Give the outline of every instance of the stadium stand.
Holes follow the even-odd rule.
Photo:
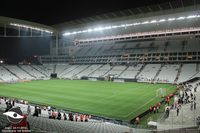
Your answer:
[[[20,68],[24,70],[24,71],[37,79],[40,79],[45,78],[45,75],[41,73],[37,70],[29,65],[19,65]]]
[[[98,65],[92,65],[87,68],[78,74],[77,73],[77,78],[81,79],[81,77],[85,77],[83,76],[87,77],[92,73],[102,66],[101,64],[96,64]]]
[[[113,133],[132,132],[136,132],[138,131],[143,132],[147,132],[147,130],[145,129],[135,129],[131,127],[122,125],[114,124],[115,123],[106,122],[99,120],[94,120],[92,119],[87,122],[80,122],[80,119],[78,122],[74,121],[69,121],[69,119],[64,121],[63,118],[60,120],[48,119],[48,111],[42,109],[41,111],[41,115],[38,117],[34,117],[32,116],[34,111],[34,106],[31,106],[32,113],[29,115],[27,120],[29,123],[30,128],[31,132],[53,132],[64,133],[62,132],[71,133],[80,133],[78,132],[87,133],[92,133],[96,132],[101,133],[103,132],[108,133],[106,132]],[[5,127],[9,127],[10,124],[7,119],[5,115],[3,115],[3,113],[6,107],[5,101],[1,98],[0,101],[1,102],[0,107],[0,129],[4,129]],[[28,105],[20,103],[15,103],[15,106],[13,107],[20,107],[23,113],[27,114],[27,107]]]
[[[147,64],[141,72],[136,78],[137,78],[139,82],[152,82],[155,76],[156,76],[156,72],[157,73],[161,66],[161,64]]]
[[[140,71],[143,65],[144,64],[136,64],[132,66],[130,66],[123,72],[122,73],[119,77],[119,78],[123,78],[127,79],[131,78],[129,79],[134,79],[136,76]]]
[[[175,80],[178,72],[179,66],[180,65],[163,65],[161,69],[161,70],[158,75],[154,80],[158,81],[156,82],[167,83],[174,83]]]
[[[170,109],[169,117],[162,119],[158,123],[158,130],[178,129],[181,128],[194,127],[198,126],[197,121],[197,117],[199,116],[200,112],[200,108],[198,107],[200,104],[199,100],[200,96],[200,87],[196,84],[200,81],[196,81],[189,84],[187,85],[190,86],[190,85],[193,87],[185,87],[184,92],[185,94],[186,92],[189,96],[189,101],[185,103],[185,99],[183,105],[182,103],[178,114],[177,116],[177,107],[175,107],[175,106]],[[194,96],[190,97],[191,92]],[[195,105],[194,106],[194,101],[197,104]],[[195,92],[195,87],[197,87]],[[195,99],[193,98],[195,95]],[[192,132],[196,132],[195,130]],[[180,95],[182,95],[181,92]],[[195,106],[197,107],[194,107]]]
[[[1,66],[0,67],[1,72],[0,70],[1,79],[4,81],[6,81],[6,82],[19,80],[16,76],[9,72],[5,67]]]
[[[113,75],[115,77],[119,77],[122,72],[128,67],[126,66],[113,66],[110,71],[105,74],[104,76]]]
[[[197,118],[200,113],[200,108],[197,107],[200,105],[200,89],[198,85],[196,93],[194,89],[199,81],[189,83],[193,87],[189,88],[186,83],[196,78],[200,77],[200,24],[199,5],[189,6],[188,8],[184,7],[190,0],[180,0],[182,8],[175,8],[180,5],[174,2],[158,6],[159,11],[154,13],[152,12],[146,14],[143,8],[134,9],[144,14],[136,16],[113,20],[110,26],[100,27],[93,29],[84,30],[88,27],[81,27],[73,29],[74,31],[68,36],[63,37],[64,33],[63,28],[60,32],[59,40],[53,40],[50,49],[50,55],[45,55],[38,58],[41,65],[0,65],[0,82],[9,82],[23,80],[33,80],[50,79],[51,74],[57,74],[59,79],[82,79],[103,80],[110,76],[114,77],[116,81],[133,80],[138,82],[159,83],[164,83],[177,84],[177,86],[186,85],[184,92],[189,89],[196,96],[197,108],[192,110],[192,101],[181,104],[180,114],[177,117],[177,112],[175,104],[169,106],[170,110],[169,117],[164,113],[161,119],[159,118],[157,125],[158,130],[166,130],[176,128],[192,127],[197,126]],[[90,121],[85,123],[79,122],[64,121],[54,120],[47,119],[48,111],[42,110],[42,117],[35,117],[29,116],[28,120],[33,131],[58,132],[85,132],[89,133],[98,132],[102,133],[131,132],[143,132],[143,130],[135,129],[129,127],[101,121]],[[1,122],[6,120],[0,111],[0,128],[4,128],[7,124]],[[20,105],[22,110],[26,111],[28,105]],[[100,32],[105,28],[109,32]],[[0,105],[0,107],[5,108],[5,103]],[[191,0],[195,4],[200,2]],[[65,46],[63,40],[68,41]],[[169,7],[169,10],[161,10]],[[35,109],[32,105],[31,110]],[[177,93],[174,97],[178,97]],[[144,113],[149,113],[148,110]]]
[[[89,77],[97,77],[95,78],[99,77],[102,77],[103,76],[111,70],[112,68],[110,65],[106,64],[102,66],[98,69],[90,74],[89,73]]]
[[[183,64],[179,78],[177,82],[180,83],[186,81],[191,78],[196,74],[197,74],[197,67],[196,66],[198,65],[194,64]]]
[[[10,71],[14,73],[16,75],[22,80],[31,80],[35,78],[31,76],[21,69],[16,65],[6,65],[5,67]]]

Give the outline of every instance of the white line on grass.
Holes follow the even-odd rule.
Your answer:
[[[156,98],[157,97],[155,97],[151,99],[147,102],[138,108],[136,108],[138,109],[134,111],[129,113],[129,114],[126,115],[126,117],[132,114],[133,113],[137,112],[139,110],[143,107],[145,106]]]

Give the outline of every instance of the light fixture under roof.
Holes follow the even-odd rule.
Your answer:
[[[147,21],[142,22],[138,22],[125,24],[113,25],[102,27],[96,27],[92,29],[92,28],[80,31],[67,32],[62,35],[65,36],[76,34],[85,33],[97,31],[109,30],[112,29],[128,27],[141,25],[144,24],[162,23],[168,21],[174,21],[178,20],[176,21],[187,19],[191,19],[200,18],[200,15],[196,14],[198,15],[193,15],[183,16],[171,18],[164,18]]]
[[[28,25],[21,24],[17,23],[10,23],[11,26],[13,26],[25,28],[34,30],[48,33],[52,34],[54,32],[47,29],[36,27]]]

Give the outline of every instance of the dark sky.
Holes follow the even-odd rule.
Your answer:
[[[98,0],[89,0],[91,1],[83,0],[1,0],[0,3],[0,16],[4,16],[27,20],[44,24],[49,25],[56,24],[67,21],[91,16],[114,11],[130,8],[138,7],[166,2],[171,1],[175,1],[173,0],[132,0],[128,1],[124,0],[117,0],[113,1],[107,0],[108,1]]]
[[[93,2],[84,0],[47,0],[7,0],[0,0],[0,16],[4,16],[9,17],[36,22],[43,24],[50,25],[56,24],[72,20],[101,14],[124,9],[139,7],[143,6],[156,4],[166,2],[173,1],[175,0],[133,0],[129,1],[121,0],[110,1],[97,0],[93,0]],[[23,60],[34,56],[33,55],[45,55],[49,54],[49,46],[51,38],[0,38],[0,59],[6,59],[8,63],[16,63]]]

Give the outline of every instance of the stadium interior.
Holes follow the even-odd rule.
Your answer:
[[[10,124],[5,115],[3,115],[4,111],[7,107],[6,102],[16,100],[15,106],[19,106],[24,113],[28,113],[27,109],[30,105],[31,112],[27,117],[31,131],[36,132],[43,131],[47,132],[92,133],[122,133],[145,132],[176,133],[174,132],[196,133],[200,131],[200,60],[200,2],[197,0],[181,0],[182,4],[174,2],[151,6],[125,10],[106,14],[87,18],[84,20],[67,22],[51,26],[5,17],[0,17],[1,37],[18,37],[22,38],[29,37],[51,37],[49,44],[49,54],[36,56],[34,61],[28,61],[24,60],[16,64],[9,64],[3,59],[0,60],[0,128],[3,132]],[[89,83],[97,83],[93,87],[101,86],[101,82],[104,84],[113,82],[119,86],[124,84],[135,83],[145,84],[147,86],[145,95],[137,95],[138,99],[146,96],[148,101],[143,104],[144,108],[137,112],[138,108],[134,107],[135,115],[134,113],[127,117],[115,117],[114,111],[110,114],[105,113],[103,109],[98,112],[88,109],[72,107],[72,105],[58,106],[56,102],[51,102],[52,99],[45,99],[45,95],[41,95],[38,93],[32,92],[35,97],[31,97],[31,93],[17,94],[18,85],[23,84],[27,85],[33,83],[36,90],[46,93],[36,87],[40,85],[44,87],[54,81],[59,88],[59,81],[65,82],[69,81],[73,84],[74,81],[89,81]],[[48,119],[50,108],[41,108],[45,106],[47,107],[51,106],[57,113],[61,112],[61,120]],[[119,102],[118,108],[126,110],[130,108],[122,104],[131,103],[134,99],[129,98],[125,101]],[[153,96],[148,97],[148,89],[151,90],[150,85],[161,85],[152,91],[153,95],[158,99],[151,101]],[[156,114],[149,109],[155,105],[158,100],[161,104],[161,108],[159,104],[160,113]],[[78,123],[76,120],[76,113],[90,115],[88,122],[82,122],[82,115],[78,115]],[[76,106],[76,95],[71,94],[73,89],[68,93],[62,93],[70,97]],[[34,117],[35,106],[41,107],[39,117]],[[74,82],[74,84],[79,84],[86,88],[90,86],[79,82]],[[121,91],[116,88],[119,95],[123,95],[128,90]],[[106,100],[115,99],[115,94],[107,94],[111,97]],[[16,35],[9,35],[9,29],[15,31]],[[66,113],[69,120],[64,121],[64,112]],[[74,115],[72,119],[75,119],[70,122],[70,112]],[[166,97],[170,97],[171,101],[167,104]],[[47,92],[57,93],[47,88]],[[63,98],[50,95],[54,98],[62,99]],[[171,86],[161,89],[166,84]],[[98,99],[97,95],[91,93],[96,99]],[[189,97],[182,98],[183,93]],[[166,115],[169,106],[170,114]],[[37,101],[37,97],[44,101]],[[27,29],[26,34],[21,34]],[[182,104],[178,99],[183,99]],[[14,90],[6,89],[6,86]],[[84,115],[85,121],[88,115]],[[72,85],[69,83],[62,86]],[[88,105],[93,106],[89,101]],[[103,18],[108,16],[108,20]],[[99,89],[97,93],[102,93]],[[181,107],[179,112],[179,102]],[[109,111],[114,110],[112,107]]]

